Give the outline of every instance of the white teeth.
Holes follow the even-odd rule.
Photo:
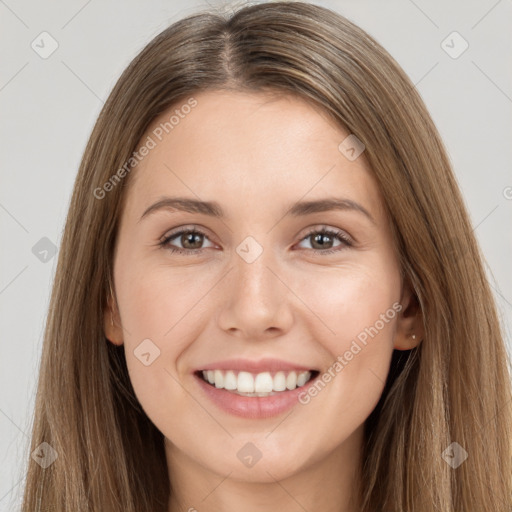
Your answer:
[[[218,388],[224,389],[247,396],[267,396],[287,390],[292,390],[303,385],[311,379],[311,372],[309,371],[298,373],[294,371],[288,372],[278,371],[273,375],[269,372],[264,372],[256,374],[243,371],[238,372],[231,370],[227,371],[219,370],[208,370],[202,372],[203,378],[208,382]]]
[[[290,372],[287,377],[286,380],[286,385],[287,389],[292,390],[296,388],[297,380],[297,374],[294,372]]]
[[[254,386],[254,378],[251,373],[245,372],[239,372],[238,376],[237,385],[237,390],[241,392],[251,393],[255,391]]]
[[[224,389],[229,390],[236,390],[237,388],[237,378],[234,372],[232,371],[227,371],[224,378]]]
[[[223,388],[224,386],[224,379],[223,372],[219,370],[216,370],[214,371],[215,387],[219,388]]]
[[[307,379],[307,377],[305,373],[302,373],[297,376],[297,382],[296,380],[297,387],[301,387],[302,386],[306,383]]]
[[[284,391],[286,388],[286,378],[285,373],[281,371],[276,373],[273,380],[273,390],[276,391]]]
[[[254,387],[256,392],[261,393],[267,393],[273,391],[273,379],[269,372],[265,372],[257,374],[255,381]]]

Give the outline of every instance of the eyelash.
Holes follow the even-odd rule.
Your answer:
[[[203,236],[209,240],[208,236],[203,232],[195,228],[185,228],[173,233],[172,233],[159,242],[159,246],[170,251],[171,253],[182,254],[189,256],[199,255],[207,248],[195,249],[186,249],[176,248],[169,246],[169,242],[173,239],[184,234],[193,234]],[[307,233],[300,241],[301,242],[315,234],[320,234],[334,237],[341,241],[345,247],[352,247],[353,243],[352,239],[347,234],[340,230],[327,228],[314,228]],[[338,246],[338,248],[324,250],[312,249],[308,249],[323,255],[332,254],[344,250]]]

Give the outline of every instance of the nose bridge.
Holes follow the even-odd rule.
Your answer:
[[[228,298],[224,304],[220,317],[221,327],[229,330],[236,329],[255,339],[266,331],[275,329],[286,330],[291,319],[291,313],[286,299],[287,293],[286,287],[276,275],[278,273],[273,251],[269,247],[265,247],[254,238],[249,236],[236,247],[233,256],[233,269],[230,273],[230,279],[226,282]]]
[[[243,299],[244,295],[248,300],[263,301],[270,305],[272,301],[272,296],[281,292],[278,288],[277,280],[275,275],[270,269],[276,266],[274,261],[273,252],[268,245],[268,236],[264,241],[267,246],[263,247],[263,241],[260,242],[251,236],[248,236],[238,245],[234,259],[235,270],[234,277],[237,296],[238,300]]]

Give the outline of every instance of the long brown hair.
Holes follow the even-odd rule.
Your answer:
[[[301,2],[273,2],[247,6],[230,15],[204,10],[178,21],[156,36],[131,63],[117,82],[101,112],[87,144],[77,176],[61,245],[44,340],[22,512],[53,511],[96,512],[166,512],[170,490],[162,435],[150,421],[136,399],[127,371],[124,349],[105,340],[103,320],[112,282],[112,263],[121,209],[133,172],[125,166],[154,117],[201,91],[222,89],[293,94],[311,102],[364,143],[365,154],[377,179],[393,224],[403,277],[412,284],[423,314],[425,337],[417,348],[402,352],[396,351],[382,398],[366,423],[361,477],[363,512],[510,511],[512,491],[512,428],[510,363],[477,243],[443,143],[419,94],[398,64],[372,37],[340,15],[325,8]],[[45,469],[30,454],[45,442],[57,453],[57,459]],[[467,459],[456,467],[449,463],[455,453],[467,453]],[[126,175],[112,183],[112,177],[124,166]]]

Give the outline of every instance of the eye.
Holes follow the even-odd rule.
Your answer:
[[[311,239],[313,245],[312,250],[323,255],[330,254],[341,251],[344,248],[353,246],[353,241],[349,235],[342,231],[337,229],[330,229],[324,227],[320,229],[316,228],[310,231],[301,241],[302,242]],[[332,248],[333,239],[337,239],[341,242],[336,248]]]
[[[200,246],[204,241],[204,239],[209,240],[206,234],[195,227],[191,228],[184,227],[177,231],[171,233],[163,238],[158,244],[173,253],[188,255],[197,255],[202,253],[205,248]],[[330,254],[337,252],[353,245],[353,240],[343,231],[336,229],[323,228],[312,229],[301,241],[301,243],[312,238],[313,245],[312,250],[323,255]],[[170,242],[175,239],[177,238],[182,247],[174,247]],[[340,243],[336,248],[332,248],[332,243],[336,238]]]
[[[166,236],[159,243],[160,246],[168,249],[172,253],[184,254],[189,255],[202,253],[204,248],[199,248],[202,242],[202,239],[208,239],[206,234],[194,227],[195,228],[183,228]],[[182,245],[182,248],[178,248],[171,246],[170,242],[177,238]]]

